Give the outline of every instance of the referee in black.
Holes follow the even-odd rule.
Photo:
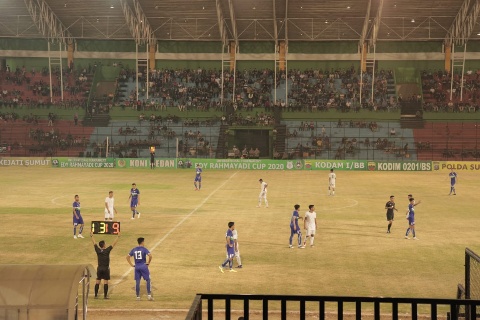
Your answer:
[[[390,233],[390,231],[394,218],[394,211],[398,211],[395,207],[395,197],[392,195],[391,194],[389,201],[386,203],[385,208],[386,210],[387,208],[386,217],[388,222],[388,226],[387,233]]]
[[[108,292],[108,282],[110,279],[110,270],[109,266],[110,260],[110,253],[113,248],[117,243],[120,236],[120,232],[118,232],[118,235],[112,245],[106,247],[105,241],[101,241],[97,244],[93,236],[93,232],[91,232],[90,235],[98,258],[98,262],[97,275],[95,287],[95,299],[98,299],[98,293],[101,280],[104,280],[104,299],[109,299]]]

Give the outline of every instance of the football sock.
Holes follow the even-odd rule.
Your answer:
[[[300,231],[298,234],[298,245],[301,246],[302,244],[302,235]]]
[[[222,265],[220,266],[225,267],[229,261],[228,257],[222,264]]]
[[[407,228],[407,230],[405,236],[408,236],[410,232],[410,228]]]
[[[415,229],[412,229],[413,238],[414,237],[416,237],[415,233]]]
[[[242,265],[240,255],[236,255],[236,258],[238,265]]]
[[[336,194],[335,193],[335,191],[332,191],[332,195]]]
[[[136,279],[136,287],[135,285],[136,293],[137,297],[140,296],[140,279]]]
[[[199,186],[198,188],[200,191],[201,187],[201,183],[199,183]]]
[[[76,227],[74,227],[73,230],[74,235],[76,235]]]
[[[310,245],[313,245],[314,243],[314,237],[310,237]]]
[[[80,226],[79,233],[80,234],[82,234],[83,230],[83,226]]]
[[[231,259],[229,259],[229,268],[232,269],[233,265],[233,260]]]
[[[291,235],[289,239],[289,245],[292,245],[292,242],[294,235],[292,232]]]
[[[108,291],[108,284],[104,284],[104,297],[107,297]]]
[[[197,186],[196,182],[194,183],[195,189],[198,189]]]
[[[147,292],[149,296],[151,293],[151,281],[149,278],[147,281],[146,279],[146,282]]]
[[[390,222],[388,225],[388,231],[390,231],[391,227],[392,224]]]
[[[94,293],[95,291],[95,296],[99,295],[98,294],[99,288],[99,284],[95,284]]]
[[[135,215],[135,210],[132,210],[132,216],[134,219]]]

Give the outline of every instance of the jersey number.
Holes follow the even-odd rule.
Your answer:
[[[142,258],[142,251],[136,251],[134,252],[135,256],[136,261],[137,260],[141,260]]]

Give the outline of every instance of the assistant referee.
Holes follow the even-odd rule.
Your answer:
[[[120,236],[120,232],[118,232],[118,235],[112,245],[106,247],[105,241],[101,241],[97,244],[93,236],[93,231],[90,234],[98,259],[97,275],[95,287],[95,299],[98,299],[98,293],[101,280],[104,280],[104,299],[109,299],[108,292],[108,282],[110,279],[110,270],[109,266],[110,260],[110,253],[113,248],[117,243]]]

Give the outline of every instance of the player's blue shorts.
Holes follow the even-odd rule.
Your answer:
[[[196,176],[194,181],[197,182],[197,181],[199,182],[203,181],[202,180],[201,176]]]
[[[408,222],[410,226],[416,225],[415,224],[414,218],[408,218]]]
[[[149,280],[150,278],[150,273],[147,265],[146,264],[142,264],[140,265],[136,265],[135,268],[135,280],[141,280],[142,277],[145,280]]]
[[[451,186],[453,187],[456,183],[456,181],[451,181]]]
[[[290,227],[292,236],[294,234],[299,234],[301,232],[299,227],[297,226],[295,231],[294,228],[291,224]]]
[[[227,254],[228,258],[231,258],[235,256],[235,251],[234,247],[231,247],[227,246]]]
[[[133,198],[131,199],[131,203],[130,207],[137,207],[138,203],[138,198]]]
[[[75,225],[84,224],[84,222],[82,216],[79,214],[78,213],[79,218],[77,219],[74,214],[73,219],[73,224]]]

